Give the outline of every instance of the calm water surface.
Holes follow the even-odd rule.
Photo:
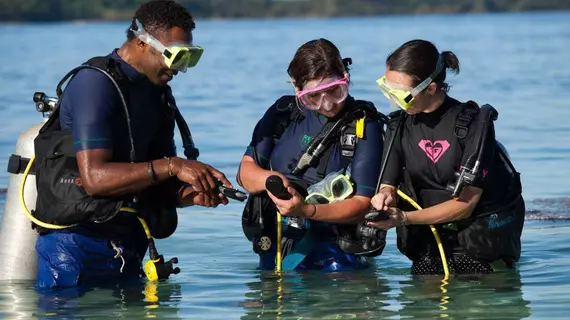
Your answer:
[[[495,125],[497,137],[506,145],[517,169],[523,173],[524,195],[533,214],[568,217],[570,186],[566,181],[570,176],[570,72],[568,66],[570,47],[570,12],[502,15],[392,17],[353,19],[254,21],[198,21],[194,41],[206,49],[199,65],[188,73],[179,75],[171,85],[202,154],[201,159],[224,171],[233,181],[239,161],[249,141],[253,127],[264,112],[280,95],[291,93],[285,69],[298,46],[313,38],[326,37],[338,45],[343,55],[353,58],[351,92],[356,98],[372,100],[383,113],[390,111],[374,82],[383,72],[386,55],[408,39],[421,38],[433,41],[441,49],[455,51],[461,62],[461,75],[448,78],[454,98],[492,104],[500,113]],[[76,297],[76,291],[38,296],[31,283],[0,284],[0,318],[29,319],[107,319],[111,317],[126,319],[155,318],[196,319],[415,319],[437,318],[458,319],[566,319],[570,308],[570,221],[527,221],[523,235],[523,254],[518,273],[502,272],[486,276],[455,278],[444,284],[437,278],[415,278],[409,275],[410,262],[396,250],[394,232],[389,232],[389,242],[384,254],[376,259],[376,268],[365,272],[333,274],[287,274],[282,278],[256,270],[257,260],[241,230],[240,219],[242,204],[234,202],[225,207],[216,209],[190,208],[182,210],[179,228],[174,236],[157,242],[158,249],[167,257],[178,256],[182,273],[159,285],[122,288],[99,288]],[[41,120],[31,100],[33,92],[41,90],[53,96],[57,81],[70,69],[95,55],[104,55],[122,43],[127,23],[100,23],[78,24],[0,25],[0,112],[0,168],[5,168],[18,136],[23,129]],[[9,175],[3,169],[0,173],[0,188],[7,187]],[[2,212],[5,198],[0,196]]]

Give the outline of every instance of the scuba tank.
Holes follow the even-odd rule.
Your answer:
[[[35,249],[37,234],[32,228],[31,224],[22,205],[22,201],[30,210],[34,209],[36,204],[37,192],[33,165],[23,187],[25,175],[23,174],[30,158],[34,155],[34,140],[40,129],[44,125],[55,106],[57,99],[51,98],[42,93],[36,92],[32,98],[36,105],[36,110],[44,115],[43,121],[33,125],[21,133],[17,141],[15,153],[10,156],[7,170],[10,174],[5,208],[0,227],[0,260],[4,264],[0,271],[0,280],[35,280],[37,273],[37,255]],[[48,116],[44,117],[46,112]]]

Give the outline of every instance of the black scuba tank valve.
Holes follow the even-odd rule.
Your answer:
[[[36,110],[42,113],[51,112],[54,110],[56,103],[57,105],[58,99],[56,98],[50,97],[45,94],[46,93],[40,92],[35,92],[33,96],[33,100],[36,106]]]
[[[463,166],[459,172],[455,172],[454,175],[455,179],[446,186],[446,190],[452,193],[452,197],[457,197],[461,192],[466,184],[471,185],[476,181],[476,175],[474,174],[474,170],[467,166]]]
[[[463,164],[460,171],[454,173],[455,179],[445,187],[447,191],[451,192],[452,197],[457,197],[462,191],[465,185],[473,185],[479,176],[479,168],[484,151],[485,153],[489,132],[489,124],[498,118],[498,113],[496,109],[488,104],[484,104],[480,109],[479,114],[475,123],[476,127],[482,129],[479,133],[477,147],[474,153],[470,156],[465,164]]]

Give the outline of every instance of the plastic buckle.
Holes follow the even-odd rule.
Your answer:
[[[466,137],[467,135],[468,129],[466,126],[456,125],[454,131],[454,133],[458,138],[462,139]]]
[[[472,119],[472,117],[467,113],[469,113],[466,109],[458,114],[454,130],[454,134],[459,138],[462,139],[466,137],[468,131],[468,127]]]

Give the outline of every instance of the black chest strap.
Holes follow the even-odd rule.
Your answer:
[[[322,131],[324,138],[329,140],[325,150],[320,157],[317,169],[317,177],[322,180],[325,176],[327,167],[333,147],[335,141],[339,141],[341,149],[341,155],[345,169],[351,166],[357,143],[360,138],[357,133],[358,121],[365,121],[367,118],[380,123],[382,128],[382,135],[384,135],[383,127],[388,121],[388,117],[377,111],[373,104],[366,100],[346,100],[351,103],[344,116],[340,117],[341,126],[335,127],[333,122],[328,122],[325,126]],[[328,135],[327,131],[335,130]],[[362,123],[362,129],[364,129],[364,123]],[[312,141],[317,143],[316,139]]]
[[[460,106],[461,110],[457,113],[456,122],[454,128],[454,134],[459,140],[462,150],[464,150],[465,144],[465,138],[466,138],[471,124],[478,114],[480,109],[478,105],[473,101],[468,101]]]

